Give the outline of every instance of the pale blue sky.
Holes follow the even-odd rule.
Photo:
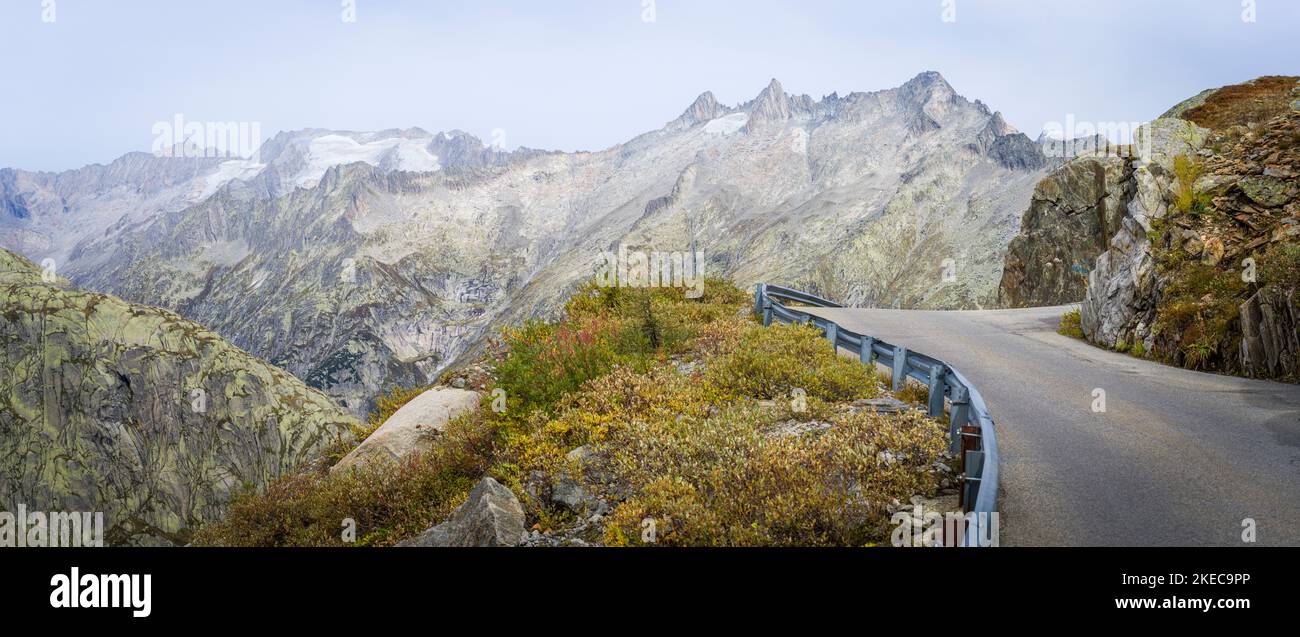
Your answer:
[[[356,0],[357,22],[342,21],[342,0],[54,0],[55,22],[42,22],[44,0],[0,0],[0,59],[4,59],[4,94],[0,101],[0,166],[59,170],[112,159],[130,150],[150,150],[153,124],[181,112],[188,121],[257,121],[265,138],[279,130],[318,127],[360,130],[418,126],[431,131],[461,129],[487,140],[495,128],[505,130],[505,145],[568,150],[605,148],[674,119],[704,89],[730,105],[753,98],[774,76],[791,92],[820,95],[891,88],[924,70],[939,70],[961,94],[1002,111],[1011,123],[1035,137],[1045,123],[1073,117],[1093,121],[1144,121],[1199,90],[1269,74],[1300,74],[1300,1],[1256,0],[1256,22],[1243,22],[1243,0],[732,0],[656,0],[654,23],[643,22],[643,0],[529,1]],[[941,19],[948,2],[956,6],[956,22]]]

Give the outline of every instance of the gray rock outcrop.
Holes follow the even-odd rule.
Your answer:
[[[1106,187],[1108,206],[1100,207],[1095,226],[1075,228],[1073,238],[1061,210],[1044,204],[1060,200],[1041,196],[1045,189],[1059,190],[1086,161],[1072,161],[1039,185],[1021,234],[1010,246],[1002,284],[1003,300],[1015,304],[1043,304],[1070,300],[1048,266],[1057,251],[1077,252],[1094,248],[1087,234],[1095,228],[1107,240],[1090,272],[1080,311],[1081,332],[1090,342],[1194,369],[1294,381],[1300,374],[1296,263],[1300,252],[1300,158],[1295,141],[1300,119],[1286,103],[1300,93],[1300,77],[1269,76],[1201,93],[1137,130],[1117,188]],[[1091,197],[1104,189],[1073,186],[1067,189]]]
[[[1097,155],[1074,159],[1055,171],[1037,185],[1028,210],[1022,220],[1021,231],[1010,243],[999,289],[999,303],[1006,307],[1030,307],[1074,303],[1083,300],[1089,273],[1093,268],[1096,258],[1110,247],[1110,240],[1121,228],[1130,196],[1130,169],[1127,159],[1114,156]]]
[[[1081,306],[1081,330],[1090,341],[1108,347],[1141,343],[1148,352],[1153,346],[1153,326],[1162,285],[1157,275],[1148,237],[1153,220],[1163,219],[1168,213],[1171,203],[1174,159],[1180,155],[1194,156],[1204,142],[1207,131],[1190,122],[1177,119],[1158,119],[1139,128],[1134,141],[1134,167],[1125,188],[1131,193],[1117,232],[1110,238],[1108,249],[1097,258],[1095,266],[1088,276],[1088,289]]]
[[[446,521],[427,530],[417,537],[401,542],[396,546],[409,547],[497,547],[518,546],[525,538],[525,517],[521,506],[514,494],[492,478],[488,477],[483,479],[472,489],[466,502],[456,509]]]
[[[1240,319],[1243,330],[1241,349],[1242,372],[1248,376],[1269,378],[1282,377],[1296,377],[1300,372],[1300,316],[1293,290],[1264,289],[1259,291],[1240,307]]]

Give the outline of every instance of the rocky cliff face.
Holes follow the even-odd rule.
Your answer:
[[[1033,307],[1079,302],[1084,296],[1088,274],[1093,268],[1095,259],[1110,247],[1110,240],[1120,229],[1131,194],[1131,163],[1120,157],[1101,154],[1075,158],[1037,184],[1019,232],[1009,245],[999,289],[999,302],[1006,307]]]
[[[1055,304],[1081,299],[1081,327],[1085,337],[1099,345],[1133,352],[1191,368],[1284,379],[1300,379],[1300,336],[1298,332],[1296,291],[1300,286],[1300,88],[1295,77],[1267,77],[1242,84],[1206,91],[1182,103],[1138,131],[1130,156],[1077,158],[1039,184],[1019,235],[1009,248],[1001,285],[1001,300],[1010,305]],[[1059,265],[1073,262],[1072,270],[1087,272],[1087,285]],[[1095,255],[1091,269],[1083,265]]]
[[[284,371],[252,357],[206,329],[165,310],[130,304],[112,296],[73,289],[63,280],[46,277],[27,259],[0,249],[0,453],[0,508],[13,511],[19,503],[40,511],[96,511],[105,513],[106,544],[183,544],[201,522],[218,518],[233,494],[247,487],[258,487],[314,457],[327,444],[350,433],[354,420],[325,396]]]
[[[344,135],[315,130],[282,135],[269,142],[252,177],[241,169],[200,201],[153,215],[148,221],[79,242],[63,271],[79,284],[178,312],[323,389],[354,411],[363,412],[380,387],[425,383],[503,323],[552,314],[569,289],[593,275],[603,252],[624,245],[636,251],[704,252],[706,274],[734,277],[739,284],[773,280],[827,294],[850,304],[938,308],[982,307],[995,303],[1003,256],[1034,186],[1049,170],[1041,149],[982,104],[964,99],[937,73],[923,73],[899,88],[818,99],[788,93],[776,80],[745,105],[724,106],[707,92],[668,125],[601,152],[547,153],[526,150],[503,154],[466,137],[400,132]],[[438,164],[402,163],[434,155]],[[374,150],[359,163],[342,161]]]
[[[1195,156],[1203,144],[1206,131],[1190,122],[1173,118],[1161,118],[1140,128],[1135,137],[1135,165],[1124,188],[1132,193],[1124,208],[1117,232],[1110,239],[1108,249],[1100,255],[1088,277],[1088,290],[1081,307],[1081,328],[1087,338],[1106,347],[1129,346],[1140,343],[1145,351],[1151,351],[1154,339],[1153,326],[1164,280],[1158,276],[1149,238],[1154,227],[1168,216],[1173,199],[1174,165],[1176,158]]]

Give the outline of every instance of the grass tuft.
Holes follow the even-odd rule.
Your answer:
[[[1081,327],[1081,311],[1078,309],[1073,309],[1063,314],[1060,319],[1057,331],[1060,334],[1073,338],[1080,339],[1084,339],[1084,334]]]

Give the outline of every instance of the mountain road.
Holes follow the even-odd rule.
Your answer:
[[[851,329],[947,361],[978,387],[995,421],[1002,461],[999,504],[1002,545],[1067,546],[1247,545],[1242,536],[1252,522],[1258,545],[1300,545],[1300,386],[1189,371],[1105,350],[1056,333],[1058,319],[1069,307],[1010,310],[946,311],[800,308]]]

